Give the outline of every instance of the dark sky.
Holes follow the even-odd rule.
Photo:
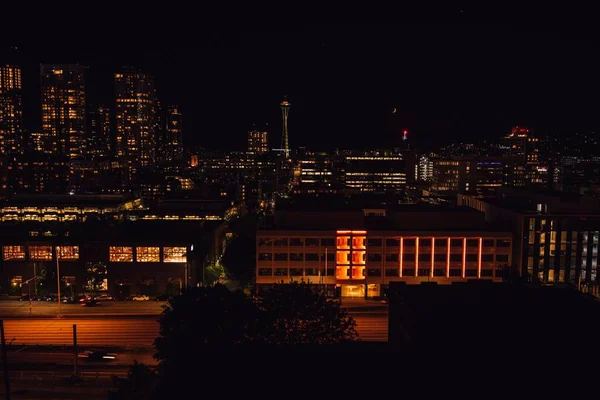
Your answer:
[[[269,123],[271,147],[280,147],[281,121],[279,103],[286,94],[292,104],[289,123],[291,147],[305,145],[314,149],[375,147],[398,144],[403,128],[409,129],[409,137],[419,148],[457,140],[493,139],[505,134],[512,124],[530,125],[539,133],[566,133],[580,130],[597,131],[600,87],[597,40],[588,31],[559,25],[532,26],[528,24],[485,25],[470,23],[408,25],[320,25],[279,28],[226,27],[200,31],[183,39],[174,37],[139,42],[134,48],[129,41],[119,46],[112,40],[95,40],[83,43],[62,41],[18,43],[25,70],[27,127],[39,131],[39,63],[79,63],[89,67],[86,73],[88,103],[106,103],[112,106],[113,98],[112,74],[123,65],[133,65],[155,76],[159,97],[163,104],[180,104],[184,113],[184,129],[187,142],[213,148],[244,149],[248,129],[254,124]]]

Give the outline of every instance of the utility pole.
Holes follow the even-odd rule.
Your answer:
[[[74,376],[78,376],[78,356],[77,335],[77,328],[76,324],[73,324],[73,337],[74,357]]]
[[[3,321],[4,320],[0,320],[0,328],[1,348],[3,363],[4,378],[5,388],[5,399],[10,400],[11,396],[10,387],[10,383],[8,367],[7,353],[4,328]]]
[[[58,318],[61,318],[61,303],[60,282],[60,272],[59,255],[60,247],[56,245],[56,260],[57,276],[57,280],[58,300]]]

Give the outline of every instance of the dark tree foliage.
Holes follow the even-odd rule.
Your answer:
[[[278,354],[281,349],[312,349],[358,340],[353,319],[341,308],[339,303],[328,299],[306,283],[276,284],[260,297],[248,297],[241,291],[231,292],[221,284],[184,290],[183,294],[172,298],[165,307],[160,319],[160,336],[155,339],[156,358],[159,362],[158,369],[158,381],[152,399],[161,399],[181,395],[190,396],[184,391],[199,385],[198,378],[202,377],[202,384],[225,388],[229,392],[246,387],[240,383],[243,378],[251,381],[282,372],[281,380],[291,372],[284,367],[292,359],[286,355],[275,359],[269,358],[269,354]],[[128,379],[135,381],[128,385],[120,384],[121,392],[137,387],[137,382],[143,382],[138,371]]]
[[[228,276],[233,279],[239,281],[242,287],[246,286],[254,277],[254,268],[256,261],[255,257],[256,253],[256,241],[254,237],[246,235],[236,235],[229,241],[222,258],[222,263]]]
[[[252,341],[256,323],[256,312],[254,304],[241,291],[231,292],[224,285],[217,284],[213,286],[191,288],[183,291],[182,295],[173,297],[165,306],[160,319],[160,336],[155,339],[156,357],[159,361],[166,363],[175,362],[195,355],[199,352],[231,347]]]
[[[342,309],[339,301],[329,299],[318,291],[311,284],[294,282],[289,284],[276,284],[262,295],[260,306],[263,312],[265,332],[263,332],[266,342],[277,345],[310,345],[335,344],[358,340],[358,335],[354,319],[348,316],[347,311]]]
[[[125,379],[116,378],[115,381],[116,390],[110,393],[109,399],[120,400],[149,400],[154,399],[155,394],[158,387],[159,379],[158,372],[144,364],[139,363],[135,361]]]

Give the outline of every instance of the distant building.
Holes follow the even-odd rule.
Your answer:
[[[486,224],[483,213],[472,211],[465,207],[448,207],[425,205],[354,204],[351,199],[339,197],[318,201],[313,196],[305,202],[281,206],[275,212],[274,221],[257,232],[256,283],[259,289],[275,283],[304,280],[326,288],[330,294],[353,297],[372,297],[381,295],[390,283],[399,281],[414,284],[433,281],[444,284],[471,279],[501,280],[505,270],[511,265],[512,233],[506,231],[490,230]]]
[[[22,88],[22,77],[20,68],[13,65],[0,65],[0,157],[7,155],[20,155],[24,153],[23,133]]]
[[[123,72],[115,74],[116,104],[116,155],[123,169],[123,183],[126,187],[135,182],[141,168],[148,167],[155,162],[156,149],[155,106],[155,90],[153,78],[148,75],[137,72]]]
[[[248,132],[248,152],[254,154],[262,154],[268,152],[268,135],[267,131],[262,131],[254,129]]]
[[[508,186],[521,187],[527,187],[537,184],[543,184],[546,171],[542,171],[539,156],[539,138],[535,137],[529,128],[516,126],[511,129],[511,133],[504,138],[508,148],[508,155],[510,159],[506,182]]]
[[[407,172],[405,159],[402,154],[383,151],[366,151],[345,156],[344,174],[345,186],[349,189],[364,192],[377,192],[394,191],[405,187],[407,180]]]
[[[103,106],[99,106],[99,107],[91,111],[88,116],[88,158],[95,160],[98,159],[105,159],[110,157],[112,148],[112,134],[111,125],[110,110]]]
[[[430,182],[433,178],[433,161],[427,155],[423,155],[419,157],[418,170],[418,180],[421,181]]]
[[[172,161],[181,159],[183,155],[183,123],[181,109],[177,106],[168,106],[166,114],[166,127],[164,145],[164,149],[166,156],[166,161]]]
[[[29,135],[29,146],[31,151],[41,153],[46,153],[46,148],[45,150],[44,146],[47,140],[44,134],[40,132],[31,132]]]
[[[299,170],[298,184],[294,189],[294,193],[332,193],[339,189],[336,179],[337,175],[334,175],[332,156],[326,153],[305,152],[298,156]]]
[[[77,65],[58,65],[42,64],[41,69],[42,111],[42,132],[46,141],[44,146],[46,151],[61,157],[65,157],[70,161],[84,158],[87,150],[84,67]]]

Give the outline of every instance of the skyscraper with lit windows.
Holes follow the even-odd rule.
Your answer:
[[[167,107],[166,118],[166,128],[164,142],[165,152],[167,161],[179,160],[183,155],[183,141],[182,118],[181,109],[177,106],[172,105],[172,106]]]
[[[267,131],[263,131],[255,129],[248,132],[248,152],[254,154],[263,154],[268,152],[268,135]]]
[[[22,107],[22,82],[21,71],[19,67],[12,65],[0,65],[0,156],[8,155],[23,154],[23,147],[22,126],[23,122]]]
[[[46,141],[44,146],[46,150],[59,157],[64,157],[69,160],[76,160],[85,158],[87,149],[84,68],[79,65],[58,65],[42,64],[41,69],[42,111],[42,134]]]
[[[110,156],[112,142],[110,111],[108,108],[101,105],[89,112],[88,119],[88,154],[91,159],[104,159]]]
[[[280,106],[282,113],[282,143],[281,148],[285,155],[285,158],[289,158],[290,152],[289,140],[288,125],[288,119],[289,111],[291,107],[291,102],[290,104],[285,97]]]
[[[140,169],[152,165],[155,160],[156,145],[155,108],[155,92],[154,81],[149,75],[133,71],[128,71],[115,74],[116,104],[116,154],[123,170],[123,184],[127,185],[135,181]]]

